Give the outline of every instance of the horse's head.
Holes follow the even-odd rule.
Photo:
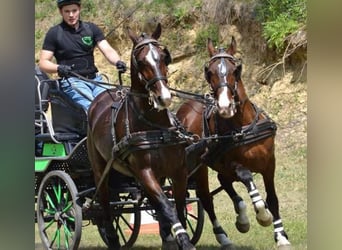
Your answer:
[[[205,77],[211,88],[214,94],[215,99],[217,103],[217,109],[220,116],[224,118],[229,118],[235,115],[237,110],[236,108],[239,102],[238,97],[238,85],[240,80],[241,74],[241,64],[237,66],[237,61],[234,57],[236,50],[236,42],[234,37],[233,37],[229,48],[225,49],[221,48],[217,50],[214,47],[211,39],[208,39],[207,47],[211,58],[209,62],[205,67]]]
[[[133,33],[131,29],[126,30],[130,38],[133,42],[133,48],[131,56],[131,72],[132,84],[131,88],[132,92],[144,93],[148,93],[150,100],[153,104],[154,108],[161,110],[167,108],[171,103],[171,94],[168,87],[167,70],[167,66],[171,61],[171,57],[169,51],[161,46],[158,41],[157,41],[161,34],[161,26],[159,23],[151,37],[144,33],[139,36]]]

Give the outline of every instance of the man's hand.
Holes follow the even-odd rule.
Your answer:
[[[122,61],[118,60],[120,61],[117,61],[115,65],[118,71],[122,73],[126,72],[127,68],[126,64]]]
[[[58,75],[61,77],[70,77],[71,75],[72,67],[68,65],[59,65],[57,69]]]

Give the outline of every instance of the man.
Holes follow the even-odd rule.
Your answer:
[[[111,64],[115,65],[118,70],[122,72],[126,72],[126,65],[115,50],[106,40],[103,33],[98,26],[90,22],[84,22],[80,20],[81,4],[81,0],[57,0],[57,4],[60,13],[63,19],[61,23],[49,29],[45,37],[39,61],[39,66],[41,70],[47,73],[57,73],[61,78],[61,89],[73,100],[80,105],[87,111],[92,100],[99,94],[105,90],[105,88],[73,76],[71,72],[75,72],[89,79],[96,81],[102,81],[102,76],[98,74],[98,70],[94,63],[94,49],[96,45]],[[57,64],[51,60],[55,57]]]

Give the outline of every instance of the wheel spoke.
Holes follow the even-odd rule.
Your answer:
[[[46,199],[52,208],[56,210],[56,207],[53,201],[48,192],[44,191],[44,192]]]
[[[64,213],[68,211],[73,205],[73,202],[71,201],[69,201],[67,205],[62,211]]]
[[[57,244],[59,249],[59,243],[58,239],[59,239],[60,230],[61,229],[57,228],[52,239],[50,243],[50,248],[53,248],[53,245],[55,242],[57,238]]]
[[[60,203],[61,201],[61,185],[60,181],[58,181],[57,188],[54,184],[53,188],[55,195],[56,199],[57,197],[57,202]]]
[[[119,233],[120,234],[120,238],[122,238],[125,244],[127,243],[124,233],[122,230],[120,223],[119,225],[121,215],[118,216],[114,218],[114,219],[116,226],[116,233]]]
[[[54,220],[53,218],[51,221],[46,224],[43,230],[46,231],[49,227],[53,225],[55,221]]]
[[[64,230],[65,240],[65,244],[67,249],[69,249],[69,239],[73,238],[72,237],[72,234],[69,229],[66,223],[63,223]]]
[[[190,228],[191,232],[194,233],[195,231],[195,229],[194,229],[192,224],[188,218],[187,220],[188,228]]]

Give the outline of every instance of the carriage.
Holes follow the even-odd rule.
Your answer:
[[[141,211],[156,209],[154,215],[158,220],[163,249],[174,249],[173,244],[177,244],[182,250],[194,250],[203,228],[204,220],[204,210],[208,213],[216,239],[222,247],[229,247],[233,244],[219,222],[214,211],[213,196],[222,190],[226,191],[232,199],[237,216],[236,227],[242,233],[249,231],[249,222],[246,212],[246,204],[233,188],[232,183],[238,180],[245,185],[252,201],[258,223],[263,226],[274,225],[274,237],[279,249],[291,249],[279,214],[278,201],[274,185],[275,158],[274,153],[274,140],[276,125],[266,114],[248,99],[241,80],[241,66],[233,56],[236,50],[236,43],[234,37],[229,48],[216,50],[209,38],[208,49],[211,59],[205,67],[205,77],[212,91],[212,95],[196,95],[172,89],[167,86],[167,65],[171,60],[169,52],[157,40],[162,32],[159,24],[150,38],[144,33],[138,37],[128,28],[128,34],[133,42],[131,58],[131,87],[125,87],[121,84],[112,91],[104,92],[95,98],[87,114],[60,91],[58,80],[40,79],[37,73],[36,123],[36,217],[43,244],[48,248],[76,249],[80,243],[82,220],[88,220],[97,226],[101,237],[110,249],[130,248],[137,239],[141,222]],[[260,172],[263,176],[268,196],[265,203],[254,184],[252,172]],[[172,94],[191,99],[179,108],[176,115],[169,112]],[[215,191],[209,192],[207,166],[216,171],[221,185]],[[47,103],[50,103],[52,116],[51,123],[46,114]]]
[[[36,67],[35,132],[35,189],[36,211],[35,217],[43,246],[48,249],[77,249],[80,243],[82,227],[87,222],[97,225],[99,234],[107,245],[107,240],[99,222],[103,210],[96,198],[92,201],[96,188],[92,171],[88,157],[86,132],[87,128],[87,115],[83,108],[72,101],[59,87],[59,80],[50,79]],[[114,227],[120,239],[120,243],[124,250],[132,247],[138,237],[141,224],[141,211],[145,212],[156,218],[154,211],[142,188],[134,178],[126,176],[112,168],[108,174],[110,179],[110,204]],[[203,207],[194,193],[195,187],[194,183],[189,182],[186,201],[187,207],[186,216],[188,225],[187,230],[191,237],[191,241],[194,245],[200,238],[202,232],[204,221]],[[162,187],[169,200],[173,202],[172,187],[169,179],[166,179]]]

